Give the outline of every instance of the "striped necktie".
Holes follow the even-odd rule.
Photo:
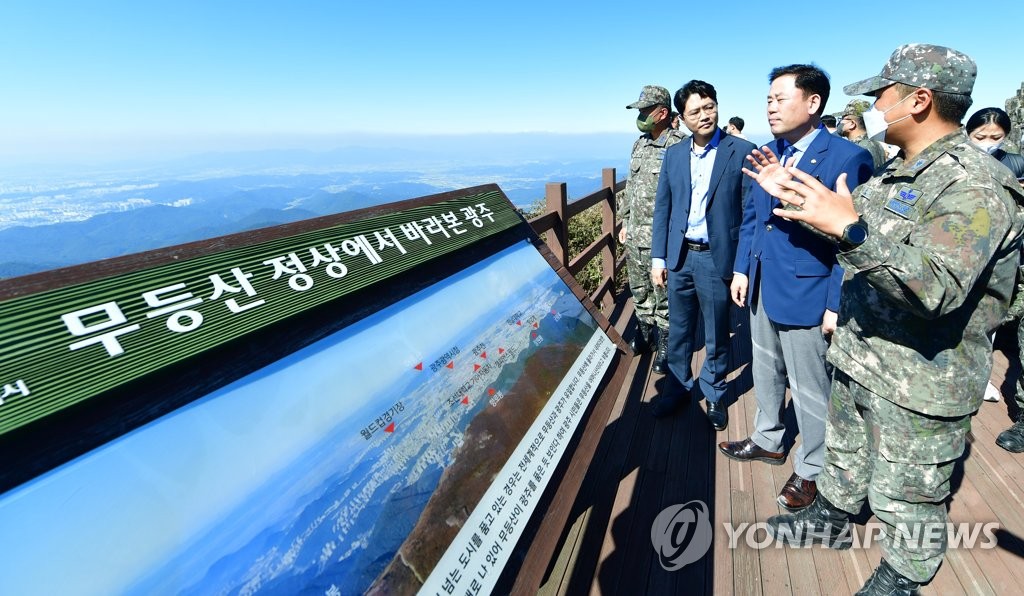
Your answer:
[[[781,165],[785,167],[792,158],[796,151],[795,145],[789,144],[784,149],[782,155]]]

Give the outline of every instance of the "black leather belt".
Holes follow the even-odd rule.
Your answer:
[[[706,251],[710,248],[708,243],[693,241],[688,239],[684,241],[689,250],[698,251]]]

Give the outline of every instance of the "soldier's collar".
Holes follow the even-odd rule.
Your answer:
[[[961,128],[935,141],[910,161],[900,158],[896,159],[888,170],[891,175],[902,176],[915,176],[944,154],[951,148],[959,144],[967,142],[966,135]]]
[[[657,145],[661,146],[666,145],[673,130],[671,127],[667,127],[656,139],[650,136],[649,132],[647,136],[651,139],[651,143]]]

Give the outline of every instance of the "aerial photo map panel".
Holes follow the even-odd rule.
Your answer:
[[[609,364],[615,347],[534,246],[524,240],[382,310],[0,496],[0,593],[117,594],[386,594],[487,592],[493,587]]]

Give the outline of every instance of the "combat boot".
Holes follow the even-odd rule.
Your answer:
[[[852,546],[851,528],[848,513],[835,507],[819,492],[813,502],[807,507],[795,513],[772,516],[767,519],[767,530],[774,538],[792,546],[810,546],[814,544],[822,544],[834,549],[845,550]]]
[[[886,560],[882,559],[879,565],[861,589],[854,596],[912,596],[917,594],[920,584],[905,577],[895,570]]]
[[[650,348],[650,342],[649,338],[651,333],[651,326],[638,318],[637,321],[637,326],[632,339],[630,346],[635,355],[645,354]]]
[[[996,440],[996,444],[1007,451],[1014,453],[1019,453],[1024,452],[1024,413],[1022,413],[1014,424],[1008,429],[1000,433]]]
[[[666,374],[669,370],[667,361],[668,357],[668,329],[664,329],[658,328],[657,350],[652,368],[652,372],[659,374]]]

